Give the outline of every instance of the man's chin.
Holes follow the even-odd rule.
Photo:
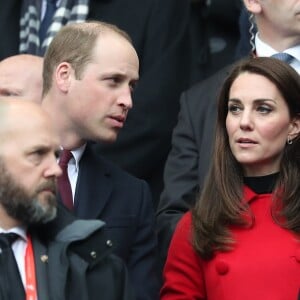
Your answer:
[[[36,198],[41,205],[50,206],[57,206],[56,194],[48,190],[44,190],[40,192],[39,193],[36,197]]]
[[[51,210],[49,210],[48,209],[47,214],[45,214],[41,220],[41,224],[42,223],[44,224],[49,222],[53,220],[54,220],[57,215],[57,207],[55,206],[56,207],[51,207]]]
[[[30,221],[31,224],[43,224],[47,223],[51,221],[56,217],[57,213],[57,209],[56,205],[54,206],[47,205],[47,206],[38,204],[34,209],[33,208],[32,215]]]
[[[52,220],[56,217],[57,211],[57,203],[55,194],[49,191],[43,191],[38,194],[38,195],[35,200],[34,199],[35,204],[33,204],[32,209],[31,223],[37,224],[38,223],[46,223]]]

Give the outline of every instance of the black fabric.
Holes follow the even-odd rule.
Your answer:
[[[1,293],[0,291],[1,300],[12,299],[17,300],[21,300],[25,299],[25,293],[23,285],[17,263],[13,252],[11,246],[15,240],[20,237],[15,233],[0,233],[0,245],[1,249],[0,256],[0,262],[1,268],[0,277]]]
[[[264,176],[248,177],[245,177],[244,179],[244,183],[249,187],[256,193],[259,194],[272,193],[277,181],[279,173],[275,173],[273,174],[268,175]]]
[[[105,222],[109,239],[113,242],[113,252],[124,260],[127,266],[129,275],[133,284],[136,294],[136,300],[150,300],[159,299],[158,295],[159,287],[155,274],[156,270],[156,264],[155,260],[157,243],[154,228],[154,222],[155,222],[150,192],[147,184],[142,180],[135,178],[100,156],[88,143],[79,163],[79,171],[74,201],[74,214],[78,217],[84,219],[99,219]]]

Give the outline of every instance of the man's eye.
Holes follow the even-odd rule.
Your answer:
[[[45,155],[47,154],[47,150],[43,149],[39,149],[35,150],[30,153],[29,152],[29,157],[33,158],[34,159],[39,159]]]
[[[109,82],[114,85],[115,85],[121,82],[121,79],[117,77],[110,77],[112,78],[108,78]]]
[[[62,153],[62,150],[56,150],[54,153],[55,157],[58,159],[59,159]]]
[[[135,89],[137,85],[137,82],[131,82],[129,85],[131,91],[132,93]]]
[[[10,97],[11,96],[18,96],[18,94],[19,93],[8,90],[0,90],[0,96]]]

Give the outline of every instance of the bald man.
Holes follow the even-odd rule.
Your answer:
[[[90,300],[97,300],[101,292],[101,299],[118,300],[133,300],[132,290],[127,283],[128,278],[125,266],[120,259],[110,254],[111,250],[104,235],[104,222],[97,220],[76,220],[72,215],[56,202],[56,179],[62,172],[57,162],[57,153],[60,148],[59,138],[52,126],[52,122],[46,112],[37,104],[30,101],[16,100],[13,98],[0,100],[0,205],[0,299],[60,299],[69,300],[73,299]],[[11,236],[15,237],[14,241],[10,240]]]
[[[42,94],[42,78],[43,58],[36,56],[28,54],[21,54],[6,58],[0,62],[0,95],[2,98],[11,97],[18,98],[35,102],[40,103]]]

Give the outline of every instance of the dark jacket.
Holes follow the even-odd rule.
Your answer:
[[[112,250],[106,238],[104,223],[98,220],[77,220],[73,217],[60,206],[58,216],[54,221],[30,230],[32,238],[35,260],[36,273],[38,293],[38,298],[45,300],[72,300],[76,299],[85,300],[101,299],[114,300],[131,300],[135,299],[132,289],[128,282],[129,281],[126,268],[123,262],[117,257],[112,254]]]
[[[134,177],[113,164],[104,159],[92,149],[88,143],[79,164],[79,172],[75,195],[75,199],[74,212],[77,217],[85,219],[101,219],[106,223],[107,233],[114,246],[113,252],[124,260],[127,266],[130,279],[136,291],[137,299],[144,300],[151,300],[158,299],[158,294],[159,290],[157,278],[155,275],[156,269],[157,243],[155,232],[155,227],[154,212],[151,199],[151,195],[147,183]]]

